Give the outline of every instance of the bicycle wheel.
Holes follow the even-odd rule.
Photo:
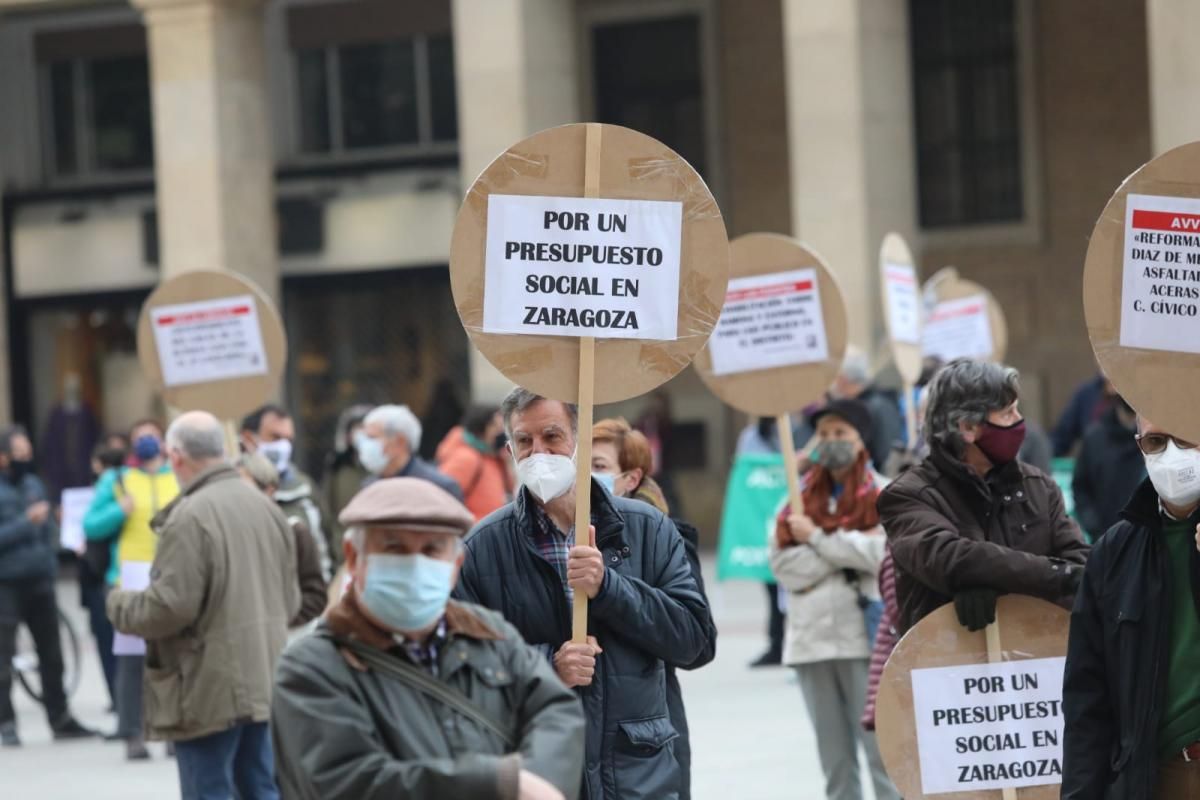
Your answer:
[[[81,649],[78,635],[69,617],[60,609],[59,614],[59,627],[63,664],[63,678],[64,692],[68,698],[72,697],[78,689],[82,679],[81,656]]]
[[[40,687],[40,677],[38,671],[38,660],[32,635],[24,625],[18,626],[16,649],[12,661],[13,670],[20,684],[29,696],[40,703],[42,699]]]
[[[26,692],[40,704],[43,700],[38,661],[35,644],[31,635],[25,626],[21,626],[18,631],[17,649],[13,661],[13,668],[19,682]],[[76,692],[80,684],[82,675],[80,665],[81,658],[78,636],[69,618],[59,609],[59,628],[60,646],[63,663],[63,687],[68,699]]]

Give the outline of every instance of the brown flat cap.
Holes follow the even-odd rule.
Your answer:
[[[376,481],[359,492],[339,515],[339,521],[344,526],[370,526],[391,527],[417,531],[464,535],[474,523],[474,518],[464,505],[444,490],[430,482],[419,478],[398,477]]]

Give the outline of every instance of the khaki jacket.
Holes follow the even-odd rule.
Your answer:
[[[117,630],[147,639],[144,687],[144,722],[148,739],[186,740],[225,730],[237,724],[268,720],[275,663],[286,642],[288,624],[300,606],[294,535],[283,514],[267,497],[243,482],[233,468],[224,464],[206,470],[151,522],[160,537],[149,588],[143,592],[113,591],[107,601],[108,614]]]
[[[479,607],[452,601],[446,609],[447,640],[439,647],[437,679],[461,693],[496,722],[510,729],[517,746],[511,753],[498,735],[388,674],[351,668],[324,622],[313,634],[294,641],[280,660],[271,724],[280,790],[284,800],[390,800],[397,798],[429,799],[516,800],[519,770],[524,768],[544,778],[573,800],[578,794],[583,768],[584,719],[579,699],[559,681],[546,657],[523,641],[519,633],[498,614]],[[412,663],[405,649],[396,647],[391,654]]]

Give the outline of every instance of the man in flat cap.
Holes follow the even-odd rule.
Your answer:
[[[707,604],[691,572],[682,538],[669,518],[647,503],[615,497],[594,479],[576,489],[574,464],[578,427],[576,407],[517,388],[503,401],[502,414],[522,488],[516,500],[480,521],[469,538],[456,596],[501,612],[582,699],[587,723],[583,795],[588,800],[664,800],[679,797],[684,782],[674,742],[680,736],[669,717],[665,666],[688,668],[712,648],[714,632]],[[575,491],[590,491],[592,504],[591,546],[574,546]],[[364,604],[359,594],[349,592],[332,614],[331,625],[349,631],[362,629],[355,606]],[[572,643],[571,607],[575,592],[589,597],[588,641]]]
[[[371,626],[341,637],[326,622],[287,649],[280,661],[272,707],[272,724],[279,780],[284,798],[299,800],[369,800],[387,798],[469,798],[483,800],[560,800],[577,797],[582,771],[584,723],[579,700],[558,680],[550,663],[496,612],[450,599],[465,555],[461,538],[475,519],[460,502],[432,484],[418,478],[390,478],[372,484],[357,494],[339,517],[347,532],[343,548],[356,610]]]

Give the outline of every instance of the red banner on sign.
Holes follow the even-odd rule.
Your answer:
[[[1191,231],[1200,233],[1200,215],[1171,212],[1154,211],[1135,209],[1133,213],[1133,228],[1183,232]]]
[[[236,306],[228,308],[204,310],[175,316],[171,315],[165,315],[156,319],[156,324],[160,326],[169,326],[175,324],[204,322],[251,314],[250,306]]]
[[[813,291],[813,281],[803,281],[801,282],[793,282],[732,292],[728,293],[726,297],[726,303],[737,302],[752,299],[762,299],[781,295]]]

